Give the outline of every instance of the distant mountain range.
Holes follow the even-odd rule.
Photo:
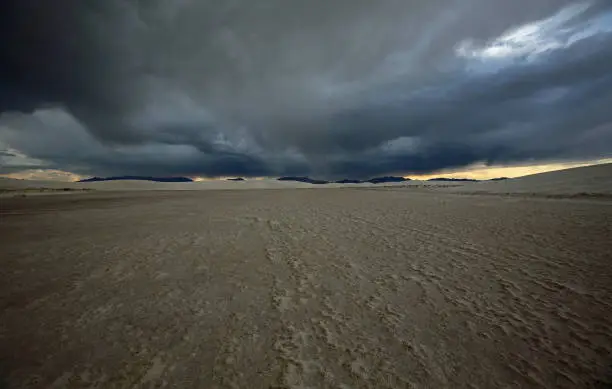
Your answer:
[[[500,181],[510,179],[506,177],[504,177],[496,178],[488,180],[481,180],[462,178],[447,178],[442,177],[438,178],[434,178],[427,180],[430,181],[453,182],[470,182],[491,181]]]
[[[160,177],[138,176],[116,176],[112,177],[94,177],[77,181],[80,182],[96,182],[107,181],[130,180],[151,181],[156,182],[177,183],[186,182],[193,182],[192,178],[184,177]]]
[[[320,184],[327,184],[331,182],[323,180],[318,180],[303,176],[299,176],[293,177],[294,176],[290,176],[288,177],[281,177],[276,180],[281,181],[291,181],[315,184],[319,185]]]
[[[390,176],[386,176],[382,177],[376,177],[369,180],[363,182],[365,182],[374,184],[387,183],[392,183],[410,181],[410,179],[409,178]]]
[[[345,179],[334,181],[318,180],[303,176],[290,176],[286,177],[281,177],[277,179],[280,181],[293,181],[321,185],[333,183],[344,184],[352,184],[369,183],[373,184],[394,183],[410,181],[411,179],[402,177],[390,176],[377,177],[367,180]],[[492,181],[497,181],[506,180],[509,179],[505,177],[490,179],[492,180],[481,180],[462,178],[448,178],[441,177],[429,179],[428,181],[439,182],[469,182]]]
[[[441,177],[439,178],[434,178],[426,180],[428,181],[432,181],[436,182],[440,181],[441,182],[475,182],[480,181],[475,179],[459,178],[447,178]]]
[[[301,182],[319,185],[334,183],[345,184],[352,184],[367,183],[378,184],[383,183],[402,182],[409,181],[409,179],[402,177],[387,176],[383,177],[376,177],[368,180],[364,180],[344,179],[337,181],[331,181],[312,179],[313,178],[299,176],[297,177],[290,176],[288,177],[281,177],[277,179],[280,181],[292,181]]]
[[[409,178],[390,176],[377,177],[367,180],[345,179],[334,181],[319,180],[304,176],[287,176],[276,179],[279,181],[291,181],[307,183],[317,185],[321,185],[333,183],[344,184],[352,184],[369,183],[373,184],[394,183],[410,181]],[[132,180],[173,183],[180,183],[193,182],[192,178],[184,177],[161,177],[139,176],[115,176],[111,177],[94,177],[77,181],[80,182],[96,182],[109,181]],[[428,181],[449,182],[476,182],[481,181],[476,179],[448,178],[441,177],[429,179]],[[229,181],[246,181],[241,177],[226,179]],[[508,180],[506,177],[492,179],[487,181],[493,181]]]

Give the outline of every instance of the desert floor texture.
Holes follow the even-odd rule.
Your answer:
[[[0,199],[0,376],[6,388],[609,388],[612,383],[612,202],[608,197],[461,194],[441,189],[401,187],[361,188],[185,191],[90,192]]]

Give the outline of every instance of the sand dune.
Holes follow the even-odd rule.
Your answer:
[[[171,191],[95,191],[67,196],[16,197],[0,200],[0,259],[0,381],[13,388],[385,388],[605,388],[612,383],[612,266],[612,202],[586,199],[515,198],[504,196],[469,196],[428,189],[329,189],[323,190]],[[201,188],[215,183],[196,183]]]
[[[514,179],[503,181],[469,183],[460,187],[447,189],[451,191],[464,192],[489,193],[495,194],[506,193],[527,194],[572,195],[582,194],[587,195],[612,195],[612,163],[592,166],[581,167],[551,172],[536,174]]]

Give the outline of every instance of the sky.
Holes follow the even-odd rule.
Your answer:
[[[364,178],[388,174],[422,177],[448,172],[486,176],[505,168],[534,170],[609,160],[612,155],[612,6],[610,0],[577,1],[551,0],[312,0],[308,2],[293,0],[103,0],[21,0],[0,3],[0,174],[71,179],[87,176],[136,175],[209,177],[306,175],[323,178]]]

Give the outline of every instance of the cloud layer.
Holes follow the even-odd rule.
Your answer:
[[[595,159],[612,154],[612,4],[605,0],[579,3],[566,1],[436,0],[425,2],[413,0],[314,0],[307,3],[296,1],[133,1],[21,0],[0,6],[0,174],[32,167],[64,170],[86,175],[141,174],[153,175],[248,176],[307,174],[325,177],[361,177],[391,173],[422,173],[480,162],[495,164]]]

